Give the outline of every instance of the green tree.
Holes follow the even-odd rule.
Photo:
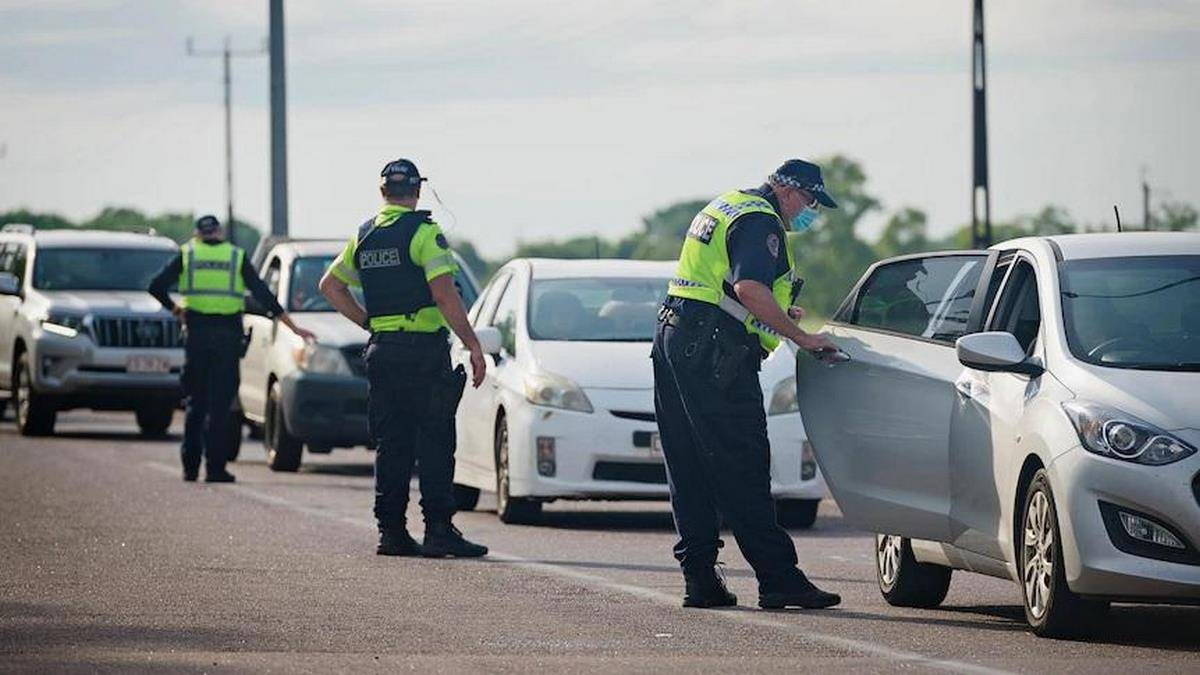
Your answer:
[[[1153,218],[1153,226],[1155,230],[1179,231],[1190,230],[1197,230],[1198,221],[1200,221],[1200,215],[1195,207],[1187,203],[1174,201],[1162,203],[1159,207],[1157,215]]]
[[[906,207],[890,217],[874,249],[879,257],[884,258],[929,250],[930,243],[927,234],[927,215],[922,211],[912,207]]]

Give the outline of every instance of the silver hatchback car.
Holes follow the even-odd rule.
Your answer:
[[[954,568],[1012,579],[1022,587],[1027,621],[1039,636],[1078,635],[1097,628],[1111,602],[1200,604],[1200,294],[1200,233],[1125,233],[1018,239],[988,250],[909,256],[880,262],[868,270],[825,330],[851,359],[837,364],[798,359],[798,400],[821,469],[848,521],[877,534],[875,557],[879,586],[886,600],[895,605],[932,607],[944,600]]]

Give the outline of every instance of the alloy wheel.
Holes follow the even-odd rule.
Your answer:
[[[16,384],[15,391],[16,397],[15,414],[17,423],[19,428],[25,428],[28,423],[31,393],[30,377],[23,361],[18,364],[16,372]]]
[[[497,432],[497,494],[498,510],[502,513],[507,509],[509,498],[509,471],[508,467],[509,461],[508,433],[507,424],[502,422]]]
[[[1035,618],[1041,618],[1046,612],[1050,599],[1054,567],[1054,529],[1050,519],[1050,506],[1045,492],[1038,491],[1032,497],[1025,516],[1023,546],[1023,584],[1030,612]]]
[[[902,550],[902,538],[894,535],[877,535],[877,552],[880,580],[883,586],[890,587],[896,583],[899,573]]]

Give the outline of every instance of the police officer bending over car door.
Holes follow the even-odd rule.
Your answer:
[[[805,333],[794,322],[803,312],[793,305],[794,259],[786,232],[810,228],[820,205],[836,209],[836,203],[825,191],[819,166],[800,160],[788,160],[760,188],[730,191],[714,199],[692,222],[662,309],[652,351],[657,419],[668,473],[672,507],[679,538],[674,550],[685,577],[684,607],[722,607],[738,603],[714,568],[718,557],[720,516],[728,524],[758,580],[760,608],[823,608],[838,604],[841,597],[817,589],[798,568],[794,542],[778,524],[770,487],[770,461],[766,419],[758,374],[761,360],[785,338],[813,353],[837,350],[826,338]]]
[[[242,320],[244,293],[248,289],[269,312],[305,340],[313,339],[312,333],[295,325],[257,274],[241,249],[223,240],[221,224],[214,216],[206,215],[196,221],[194,238],[182,245],[179,253],[152,279],[148,291],[165,307],[171,311],[186,328],[185,359],[182,382],[187,400],[184,436],[181,453],[184,481],[197,480],[202,455],[206,460],[206,482],[234,482],[235,477],[224,468],[228,459],[232,404],[239,382],[239,361],[244,351]],[[175,305],[168,290],[175,282],[182,297],[182,305]]]
[[[448,325],[470,351],[473,386],[479,387],[486,368],[480,344],[470,324],[452,276],[458,269],[445,239],[428,211],[415,211],[423,179],[412,162],[400,158],[383,167],[380,190],[385,202],[377,214],[362,224],[320,282],[320,290],[341,314],[372,332],[366,354],[371,435],[378,442],[375,470],[375,513],[380,533],[378,555],[479,557],[487,554],[487,548],[467,541],[450,521],[455,511],[453,487],[455,435],[454,416],[467,378],[462,367],[450,370]],[[421,505],[426,525],[424,543],[419,546],[406,530],[406,513],[414,459],[420,466]],[[359,305],[347,286],[361,285],[366,307]]]

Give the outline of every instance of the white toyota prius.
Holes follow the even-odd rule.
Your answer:
[[[490,354],[486,380],[479,389],[466,388],[457,416],[456,497],[461,509],[475,508],[481,490],[496,491],[500,519],[509,523],[535,521],[545,502],[561,499],[661,499],[668,495],[666,472],[658,439],[653,400],[653,377],[649,357],[658,312],[675,263],[641,261],[516,259],[498,270],[468,316]],[[778,350],[761,371],[772,452],[772,489],[782,523],[799,527],[811,526],[826,490],[807,445],[795,398],[793,359],[785,350]],[[451,352],[458,363],[467,361],[460,343]]]
[[[894,605],[935,606],[945,598],[953,568],[1015,580],[1023,592],[1026,619],[1039,636],[1081,634],[1100,626],[1111,602],[1200,603],[1200,276],[1200,233],[1125,233],[1019,239],[982,251],[909,256],[880,262],[867,271],[825,330],[850,358],[837,364],[798,359],[799,404],[824,477],[848,521],[877,534],[875,556],[878,582],[885,599]]]

